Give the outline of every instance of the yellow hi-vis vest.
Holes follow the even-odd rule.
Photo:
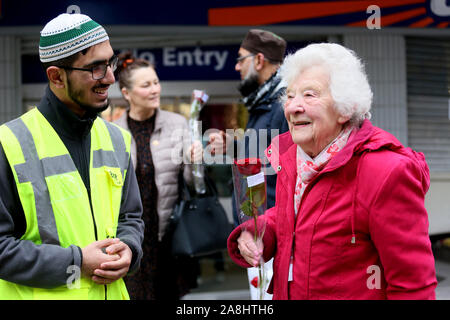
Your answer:
[[[19,118],[0,126],[0,140],[13,173],[21,203],[23,207],[26,220],[26,231],[20,240],[29,240],[36,244],[52,244],[66,247],[76,245],[82,248],[95,241],[116,236],[124,180],[129,164],[131,135],[117,126],[98,117],[94,122],[91,132],[90,171],[90,180],[92,211],[87,190],[66,147],[55,131],[38,109],[34,108]],[[80,281],[68,283],[60,287],[50,289],[34,288],[0,280],[0,299],[130,299],[123,278],[108,285],[99,285],[82,276]],[[68,279],[75,269],[68,269]]]

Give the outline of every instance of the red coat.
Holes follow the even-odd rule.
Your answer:
[[[296,179],[296,147],[291,138],[290,133],[286,133],[273,140],[271,146],[265,151],[272,165],[278,172],[276,191],[276,205],[262,216],[267,222],[264,240],[264,257],[266,261],[274,256],[273,277],[269,290],[276,299],[435,299],[436,278],[434,260],[428,233],[428,218],[424,203],[424,198],[429,186],[429,171],[423,155],[403,146],[394,136],[372,125],[369,120],[365,120],[360,130],[350,138],[347,144],[310,183],[304,192],[298,216],[294,212],[294,191]],[[231,258],[242,267],[250,267],[241,256],[237,247],[237,239],[241,231],[239,227],[233,231],[228,240],[228,248]],[[291,252],[294,252],[293,281],[288,282],[288,274]]]

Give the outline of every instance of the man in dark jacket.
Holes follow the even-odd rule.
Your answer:
[[[275,136],[288,131],[288,126],[279,97],[286,91],[278,74],[278,70],[283,60],[286,48],[286,41],[272,32],[256,29],[250,29],[241,44],[235,68],[241,74],[241,81],[238,88],[243,97],[242,101],[248,109],[249,117],[244,137],[237,141],[223,133],[212,133],[209,138],[211,154],[219,154],[225,151],[233,159],[239,159],[253,157],[261,158],[265,164],[265,169],[267,188],[267,210],[275,205],[275,193],[277,176],[265,157],[264,152]],[[238,213],[236,207],[234,192],[232,198],[233,217],[235,226],[239,225]],[[251,267],[248,271],[249,282],[258,275],[258,271]],[[272,267],[272,261],[265,264],[269,279],[271,277]],[[256,290],[250,285],[251,299],[257,299]],[[263,299],[271,299],[270,295],[265,295]]]
[[[279,98],[286,91],[278,75],[278,70],[283,60],[286,48],[286,41],[272,32],[256,29],[250,29],[240,47],[235,68],[241,75],[241,81],[238,88],[243,97],[242,101],[248,109],[249,119],[246,128],[246,133],[243,140],[236,143],[232,148],[226,147],[231,138],[225,138],[225,133],[212,133],[209,138],[210,142],[209,148],[214,155],[222,152],[233,153],[232,158],[253,157],[264,158],[264,149],[271,144],[271,140],[277,135],[288,131],[288,127]],[[267,192],[267,209],[275,206],[275,188],[277,176],[267,161],[266,164]],[[238,224],[235,204],[233,198],[233,214],[236,226]],[[226,145],[224,140],[228,140]],[[256,145],[256,149],[252,148]]]
[[[81,292],[76,298],[103,299],[127,298],[125,286],[107,288],[128,273],[138,268],[142,254],[141,244],[143,237],[142,205],[134,169],[126,149],[126,135],[117,127],[98,118],[98,113],[106,109],[108,105],[108,87],[116,81],[113,74],[117,61],[104,29],[89,17],[79,14],[62,14],[48,23],[41,32],[40,58],[50,82],[37,108],[27,113],[39,127],[34,128],[22,117],[5,124],[0,132],[0,226],[0,299],[41,299],[59,291],[59,298],[71,299],[73,290],[58,291],[52,289],[69,287],[71,278],[74,274],[87,279],[85,283],[105,284],[105,289],[83,296]],[[18,165],[12,167],[11,162],[18,157],[10,151],[17,149],[4,134],[12,131],[17,137],[24,136],[28,138],[27,149],[20,141],[26,161],[22,166],[34,169],[22,170],[24,177],[17,177]],[[79,202],[63,203],[69,200],[63,196],[75,194],[72,190],[60,190],[61,200],[56,199],[52,186],[64,186],[77,171],[81,179],[71,183],[80,191]],[[53,162],[53,166],[46,168],[44,162],[57,157],[42,157],[43,152],[51,152],[64,145],[68,152]],[[110,183],[121,189],[122,200],[110,204],[107,194],[120,194],[120,189],[112,190]],[[104,141],[121,142],[124,148],[119,152],[116,144],[111,152],[106,150]],[[99,186],[100,177],[95,168],[100,168],[112,182]],[[32,191],[28,194],[17,191],[27,188],[22,181],[31,176]],[[108,129],[112,138],[95,135],[99,127]],[[27,134],[47,130],[52,136],[27,136]],[[101,207],[110,205],[114,210],[104,217]],[[66,164],[61,160],[67,160],[72,169],[63,173],[58,173]],[[77,244],[70,241],[79,237],[92,240],[80,240]],[[50,178],[59,176],[60,182],[50,182]],[[72,220],[74,224],[61,223],[62,219]],[[100,149],[94,149],[93,144],[100,141]],[[105,193],[100,197],[94,193],[100,191]],[[17,288],[18,296],[10,295]],[[57,146],[50,145],[49,141],[57,142]],[[43,151],[35,146],[45,146]],[[33,209],[38,219],[33,219]],[[118,216],[113,217],[116,209]]]

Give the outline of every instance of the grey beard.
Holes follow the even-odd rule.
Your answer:
[[[243,97],[247,97],[248,96],[259,88],[258,78],[258,74],[256,72],[255,74],[251,74],[240,82],[238,86],[238,89]]]

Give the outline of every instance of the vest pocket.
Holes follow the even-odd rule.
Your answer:
[[[112,184],[116,186],[121,187],[123,186],[123,180],[120,168],[109,167],[105,167],[105,172],[106,170],[107,175],[112,183]]]

